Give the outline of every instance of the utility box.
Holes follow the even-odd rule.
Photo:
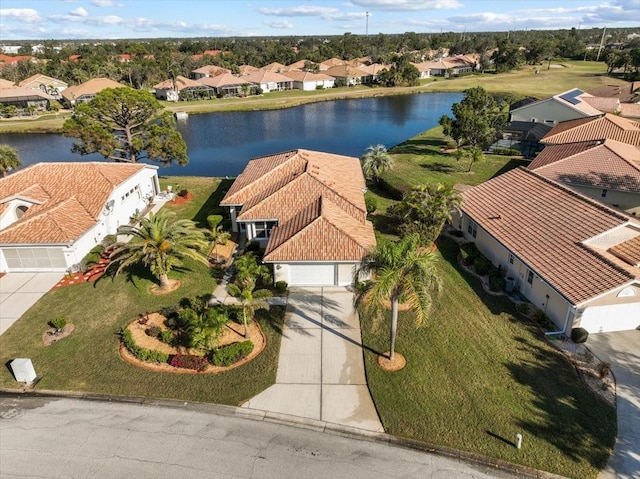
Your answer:
[[[31,359],[27,358],[15,358],[10,364],[12,370],[15,377],[16,381],[21,382],[28,384],[34,381],[37,377],[36,373],[33,366]]]
[[[510,293],[514,291],[515,285],[515,279],[512,277],[506,277],[504,280],[504,284],[505,292]]]

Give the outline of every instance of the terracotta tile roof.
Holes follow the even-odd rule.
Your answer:
[[[175,89],[178,91],[191,87],[202,87],[203,85],[194,80],[178,75],[175,80],[175,85],[173,79],[168,79],[164,81],[153,86],[154,89],[161,90],[171,90]]]
[[[585,97],[584,101],[596,110],[600,112],[605,112],[614,113],[618,112],[620,107],[620,103],[618,99],[614,98],[596,97]]]
[[[107,88],[118,88],[127,87],[127,86],[111,80],[107,78],[95,78],[79,85],[70,86],[60,93],[61,95],[70,101],[82,96],[95,94]]]
[[[256,67],[251,65],[240,65],[238,68],[241,74],[245,74],[253,71],[257,71],[260,69]]]
[[[298,61],[297,61],[286,66],[288,71],[295,70],[300,70],[304,69],[305,65],[308,60],[303,59]]]
[[[619,111],[620,116],[627,118],[636,118],[640,119],[640,104],[630,103],[621,103],[620,106],[620,113]]]
[[[0,88],[10,88],[15,86],[15,83],[5,79],[1,78],[0,79]]]
[[[273,62],[260,68],[260,70],[269,71],[278,73],[286,70],[287,68],[285,65],[277,62]]]
[[[588,117],[562,122],[557,125],[542,138],[541,142],[545,144],[554,144],[580,142],[582,141],[610,139],[640,147],[640,123],[639,123],[607,113],[602,115]]]
[[[76,239],[94,225],[99,218],[105,204],[115,187],[144,168],[146,165],[88,162],[59,163],[38,163],[16,172],[0,180],[0,204],[5,204],[17,196],[34,200],[40,204],[34,204],[25,211],[21,219],[0,231],[0,244],[33,243],[66,243]]]
[[[366,220],[366,209],[364,201],[365,183],[358,158],[301,149],[251,160],[243,172],[238,177],[221,202],[221,206],[243,205],[237,221],[268,220],[278,220],[278,226],[274,228],[267,249],[270,256],[267,261],[305,261],[310,259],[321,260],[359,260],[364,252],[375,242],[372,225]],[[315,237],[313,246],[306,242]]]
[[[640,268],[640,235],[639,235],[622,243],[616,245],[610,248],[609,252],[620,258],[627,263],[633,265],[638,268]]]
[[[320,63],[319,66],[320,70],[326,70],[333,67],[347,64],[344,60],[334,57]]]
[[[264,258],[264,262],[315,261],[359,261],[367,251],[375,245],[375,236],[372,224],[368,221],[361,223],[356,221],[339,207],[326,198],[320,198],[311,203],[288,222],[274,228]]]
[[[359,67],[359,69],[366,72],[371,75],[376,75],[383,70],[388,70],[390,69],[390,65],[386,65],[375,63],[374,64],[368,65],[363,65]]]
[[[551,145],[546,147],[528,167],[544,177],[571,185],[593,186],[608,189],[640,193],[640,148],[611,140],[594,142],[584,142],[576,144]]]
[[[0,99],[21,98],[28,98],[48,100],[53,98],[41,90],[35,89],[15,86],[7,88],[0,88]]]
[[[629,217],[555,182],[546,179],[527,169],[517,168],[462,193],[463,199],[461,209],[480,226],[517,256],[543,279],[573,304],[577,305],[602,293],[633,281],[637,276],[581,243],[597,235],[630,222]]]
[[[226,73],[212,77],[207,77],[201,78],[195,81],[203,85],[208,86],[215,88],[219,88],[224,86],[237,85],[250,85],[251,82],[242,77],[235,76],[230,73]]]
[[[296,70],[290,70],[281,74],[295,81],[306,82],[329,81],[333,80],[335,78],[323,73],[313,73],[304,71]]]
[[[280,82],[292,82],[291,78],[287,77],[282,74],[265,70],[257,70],[253,71],[249,71],[242,76],[246,80],[258,84]]]
[[[191,71],[194,73],[199,73],[211,76],[212,77],[227,73],[229,74],[232,73],[231,70],[223,67],[212,65],[206,65]]]
[[[66,88],[68,85],[67,83],[61,80],[48,76],[41,74],[35,74],[21,81],[18,85],[22,87],[31,88],[39,88],[40,84],[56,86],[61,86]]]
[[[610,97],[617,98],[621,103],[632,102],[640,93],[640,82],[629,82],[622,85],[607,85],[595,88],[586,92],[596,97]]]
[[[353,77],[359,77],[369,76],[370,74],[363,70],[347,65],[340,65],[329,68],[323,72],[326,74],[337,78],[340,77],[346,78]]]

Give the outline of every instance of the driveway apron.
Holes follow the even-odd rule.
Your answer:
[[[245,407],[296,416],[373,431],[383,432],[383,429],[366,383],[359,319],[353,307],[353,294],[344,288],[332,287],[292,289],[289,295],[283,331],[277,375],[275,384],[243,405]]]
[[[622,332],[591,334],[586,344],[598,358],[609,363],[616,379],[617,393],[617,413],[618,433],[613,453],[604,469],[600,475],[600,479],[640,479],[640,331],[635,330]]]
[[[42,273],[32,272],[30,273],[10,273],[5,275],[0,278],[0,334],[2,334],[30,308],[34,304],[59,281],[64,273]]]

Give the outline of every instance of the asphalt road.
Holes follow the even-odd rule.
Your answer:
[[[199,405],[192,410],[147,405],[66,399],[15,397],[0,397],[0,477],[77,478],[270,478],[336,478],[365,479],[388,478],[453,479],[479,479],[515,477],[448,458],[382,443],[356,439],[289,425],[217,414]]]

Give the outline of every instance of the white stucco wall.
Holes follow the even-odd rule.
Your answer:
[[[512,121],[516,121],[531,122],[534,118],[536,123],[544,123],[551,126],[563,121],[586,117],[589,115],[562,103],[552,98],[540,101],[530,104],[512,111],[510,115]]]

